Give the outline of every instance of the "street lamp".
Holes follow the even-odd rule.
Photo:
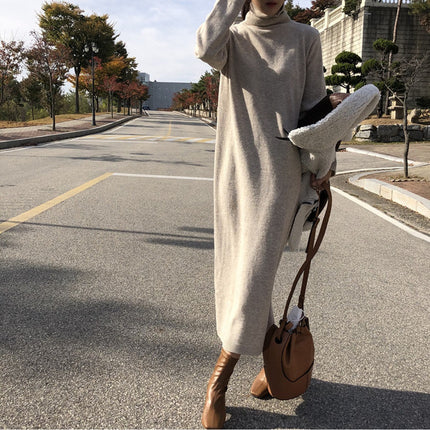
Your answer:
[[[91,52],[91,64],[92,86],[92,125],[96,127],[96,119],[95,98],[95,69],[94,54],[96,54],[100,51],[94,41],[93,43],[92,41],[91,45],[85,45],[85,52]]]

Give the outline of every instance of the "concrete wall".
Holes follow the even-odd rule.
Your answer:
[[[148,91],[150,98],[144,102],[144,106],[152,110],[163,109],[167,109],[171,107],[174,94],[184,89],[191,89],[191,83],[159,82],[154,81],[148,83]]]
[[[393,0],[363,0],[360,9],[355,17],[349,17],[342,13],[343,5],[334,9],[326,10],[325,16],[317,20],[312,20],[312,25],[319,30],[321,37],[324,65],[327,70],[327,74],[331,74],[331,67],[335,62],[336,55],[344,50],[354,52],[362,57],[363,61],[377,56],[377,52],[373,49],[372,43],[378,38],[382,38],[391,40],[396,12],[397,1]],[[417,17],[409,13],[409,0],[405,0],[400,13],[397,41],[399,52],[394,58],[398,60],[403,57],[407,58],[416,54],[420,54],[430,51],[430,34],[425,31],[424,27],[420,25]],[[412,99],[419,96],[430,96],[430,68],[427,68],[415,90],[411,95]]]
[[[396,44],[399,46],[399,52],[393,57],[394,61],[425,53],[430,51],[430,34],[425,31],[424,27],[420,25],[417,16],[409,13],[409,8],[406,7],[401,10]],[[364,8],[365,20],[362,57],[364,61],[375,56],[376,51],[372,47],[373,42],[378,38],[391,39],[396,12],[395,6],[390,8],[384,7],[372,6]],[[416,86],[409,96],[411,100],[421,96],[425,96],[430,97],[430,68],[427,68],[421,76],[420,82]]]
[[[404,133],[401,125],[382,125],[376,126],[367,124],[360,126],[354,136],[356,140],[362,141],[393,142],[400,142],[404,141]],[[410,124],[408,127],[409,137],[411,141],[421,141],[430,139],[430,126],[426,125]]]
[[[360,13],[356,19],[347,16],[342,12],[343,6],[339,6],[338,8],[326,11],[326,16],[312,24],[320,31],[323,56],[323,62],[327,75],[331,74],[331,68],[335,63],[335,58],[340,52],[345,51],[353,52],[362,57],[364,14]]]

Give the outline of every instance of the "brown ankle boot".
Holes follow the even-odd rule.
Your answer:
[[[204,428],[218,429],[223,428],[226,416],[225,399],[225,394],[229,380],[238,359],[234,358],[223,349],[222,349],[212,375],[208,383],[206,399],[202,416],[202,424]]]
[[[250,391],[253,396],[257,398],[263,398],[269,395],[268,387],[268,383],[266,377],[264,367],[259,373],[255,379],[251,387]]]

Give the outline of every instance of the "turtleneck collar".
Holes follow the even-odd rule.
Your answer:
[[[283,6],[277,14],[273,16],[269,16],[264,14],[260,12],[255,9],[251,2],[251,7],[249,11],[246,16],[245,21],[246,24],[251,25],[262,27],[267,27],[286,22],[291,21]]]

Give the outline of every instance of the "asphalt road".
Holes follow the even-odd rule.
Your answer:
[[[215,331],[212,273],[213,269],[212,175],[215,131],[201,122],[178,114],[153,112],[149,118],[138,119],[105,134],[45,145],[0,152],[0,319],[0,428],[199,428],[205,389],[220,347]],[[243,357],[236,368],[227,394],[228,414],[227,428],[430,428],[429,328],[429,243],[388,222],[339,193],[334,194],[334,211],[324,243],[312,266],[306,305],[316,346],[316,363],[311,387],[303,397],[290,401],[256,400],[247,392],[262,363],[261,357]],[[302,253],[285,253],[274,291],[276,315],[281,314],[285,292],[304,257]],[[385,166],[390,162],[340,152],[338,171]]]

